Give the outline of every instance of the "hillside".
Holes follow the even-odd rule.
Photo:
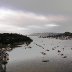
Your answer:
[[[71,32],[59,33],[49,33],[45,32],[47,33],[34,33],[29,35],[32,36],[38,36],[40,38],[50,38],[63,39],[72,39],[72,33]]]
[[[72,33],[68,32],[64,32],[66,33],[54,33],[53,35],[53,33],[46,36],[38,36],[41,38],[51,38],[62,39],[63,40],[64,39],[69,40],[67,39],[72,39]]]
[[[42,36],[43,37],[48,36],[57,35],[62,33],[51,33],[45,32],[43,33],[33,33],[28,36],[39,36],[37,37]]]

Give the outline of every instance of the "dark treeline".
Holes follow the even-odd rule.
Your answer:
[[[50,38],[63,39],[67,39],[65,40],[70,39],[72,39],[72,33],[70,32],[66,32],[64,33],[56,34],[45,36],[42,37],[42,36],[39,37],[46,38]]]
[[[33,42],[31,41],[33,40],[28,37],[20,34],[12,33],[0,33],[0,44],[10,44],[19,43],[24,42],[22,43],[27,42]]]

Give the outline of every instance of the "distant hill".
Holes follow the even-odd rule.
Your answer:
[[[46,32],[42,33],[33,33],[28,36],[36,36],[41,37],[39,36],[43,37],[55,35],[62,34],[60,33],[51,33]]]
[[[71,32],[59,33],[49,33],[45,32],[47,33],[34,33],[29,35],[32,36],[38,36],[40,38],[50,38],[63,39],[72,39],[72,33]]]

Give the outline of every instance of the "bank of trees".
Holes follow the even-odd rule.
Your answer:
[[[23,43],[26,42],[33,42],[31,41],[33,40],[28,37],[20,34],[12,33],[0,33],[0,45],[1,43],[4,44],[11,44],[23,42]]]

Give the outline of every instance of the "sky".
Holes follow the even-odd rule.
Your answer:
[[[0,32],[3,33],[8,33],[6,32],[12,33],[10,32],[15,33],[28,34],[32,33],[43,32],[63,32],[67,31],[72,32],[72,7],[71,9],[72,5],[72,0],[0,0]]]

